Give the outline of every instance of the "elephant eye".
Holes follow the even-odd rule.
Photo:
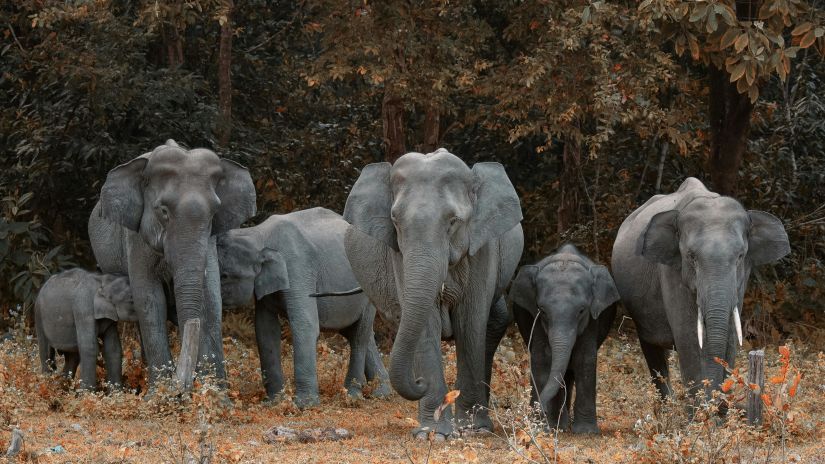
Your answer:
[[[165,206],[161,205],[157,207],[156,208],[157,212],[163,222],[167,222],[169,218],[169,209]]]

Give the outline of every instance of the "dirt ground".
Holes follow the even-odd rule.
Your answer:
[[[664,403],[656,399],[630,322],[624,324],[599,351],[598,409],[601,436],[544,433],[527,412],[528,394],[527,358],[520,338],[513,330],[498,349],[493,385],[493,418],[497,425],[494,436],[467,436],[440,443],[413,440],[409,432],[416,424],[416,404],[395,396],[385,400],[368,399],[348,401],[342,387],[348,353],[342,337],[325,335],[319,344],[319,379],[322,405],[302,412],[288,400],[269,406],[261,404],[263,395],[251,321],[245,314],[227,315],[225,345],[230,384],[227,403],[225,395],[208,381],[198,385],[190,401],[183,402],[162,392],[149,400],[133,393],[102,394],[75,394],[64,381],[39,375],[39,363],[32,340],[8,341],[0,347],[0,451],[7,449],[14,426],[22,431],[25,439],[17,462],[67,463],[164,462],[173,463],[216,462],[365,463],[401,462],[416,463],[476,462],[485,463],[535,462],[585,463],[618,462],[637,463],[670,462],[825,462],[825,354],[790,343],[790,355],[784,363],[776,346],[766,348],[767,398],[765,426],[755,429],[744,426],[739,420],[721,421],[700,408],[693,422],[687,420],[684,398]],[[301,430],[318,427],[344,427],[355,436],[349,440],[315,443],[265,442],[265,432],[276,425]],[[133,389],[146,388],[135,342],[126,328],[125,383]],[[444,344],[448,381],[455,377],[455,351],[448,343]],[[291,345],[283,343],[284,370],[291,381]],[[797,369],[803,375],[794,388]],[[738,386],[734,381],[730,393],[735,396]],[[750,349],[746,342],[740,358]]]

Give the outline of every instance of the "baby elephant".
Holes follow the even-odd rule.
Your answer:
[[[122,350],[116,321],[136,321],[128,277],[94,273],[79,269],[71,269],[50,277],[42,287],[35,302],[35,321],[41,364],[44,373],[52,372],[55,367],[54,359],[56,350],[65,356],[64,374],[72,378],[80,363],[82,389],[94,389],[97,383],[96,372],[98,349],[98,337],[103,338],[103,352],[106,368],[107,381],[113,386],[120,387],[122,374]]]
[[[221,275],[221,295],[224,306],[239,306],[247,303],[255,296],[255,326],[263,379],[267,396],[271,401],[284,389],[284,381],[280,356],[281,329],[279,314],[289,319],[293,342],[295,386],[295,403],[301,408],[320,403],[316,367],[316,344],[321,329],[338,331],[348,340],[351,350],[345,385],[350,396],[359,396],[367,379],[379,378],[380,384],[372,396],[386,396],[390,394],[388,376],[375,343],[373,332],[375,308],[363,293],[331,298],[313,298],[309,295],[324,289],[352,288],[358,285],[344,251],[344,234],[349,224],[339,215],[325,208],[315,208],[282,215],[274,215],[255,227],[230,230],[218,238],[218,256]]]
[[[532,402],[539,401],[547,416],[549,423],[566,430],[569,423],[569,409],[574,385],[576,394],[572,429],[574,433],[599,433],[596,418],[596,371],[597,351],[606,337],[616,313],[615,303],[619,298],[614,282],[606,267],[595,264],[571,244],[565,244],[554,253],[535,264],[521,267],[513,283],[509,294],[518,328],[530,351],[533,380]]]

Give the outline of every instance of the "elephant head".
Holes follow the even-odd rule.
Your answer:
[[[259,235],[251,228],[246,229],[233,229],[219,236],[217,241],[219,263],[221,274],[221,295],[224,305],[231,307],[241,306],[249,302],[254,297],[258,300],[269,294],[289,288],[289,276],[285,260],[281,253],[264,245]]]
[[[104,274],[95,279],[98,286],[94,298],[94,319],[109,319],[115,321],[137,321],[137,317],[134,309],[131,291],[129,285],[129,281],[127,276],[119,276]]]
[[[736,352],[735,333],[740,345],[742,341],[741,311],[744,292],[752,267],[776,261],[790,252],[788,237],[780,220],[771,214],[759,211],[747,211],[735,199],[719,196],[696,197],[681,208],[657,213],[651,220],[639,243],[639,253],[647,259],[669,267],[681,276],[682,285],[695,297],[696,330],[699,347],[703,355],[704,373],[717,389],[724,377],[723,369],[713,358],[732,359]]]
[[[541,404],[545,405],[556,396],[563,381],[577,337],[586,329],[590,321],[597,319],[604,310],[619,300],[619,295],[611,275],[605,266],[595,264],[585,257],[572,245],[567,244],[538,264],[521,267],[509,291],[511,301],[539,319],[551,350],[551,366],[548,380],[540,393]],[[543,331],[534,331],[539,334]]]
[[[407,153],[393,164],[379,163],[366,166],[352,189],[346,204],[344,217],[357,231],[374,239],[376,246],[347,246],[348,257],[356,268],[359,261],[390,263],[387,272],[373,280],[377,288],[359,278],[364,290],[374,300],[393,300],[400,306],[401,315],[398,333],[391,352],[390,380],[394,388],[402,397],[412,400],[420,399],[427,392],[427,384],[413,376],[413,357],[428,319],[441,310],[438,302],[450,270],[478,254],[485,245],[516,226],[522,218],[519,199],[502,166],[497,163],[477,163],[471,169],[459,158],[443,149],[427,154]],[[352,254],[355,247],[358,253],[387,255],[366,259]],[[363,270],[354,269],[357,275]]]
[[[248,170],[235,162],[220,158],[208,149],[185,150],[170,140],[155,150],[111,170],[101,191],[100,203],[102,217],[138,233],[149,246],[163,257],[170,270],[179,322],[184,327],[188,320],[199,318],[203,321],[204,284],[207,259],[211,236],[240,226],[242,222],[255,214],[255,190]]]

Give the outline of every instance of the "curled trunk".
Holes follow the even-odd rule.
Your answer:
[[[402,311],[399,329],[391,353],[390,380],[393,387],[404,399],[417,400],[425,396],[428,386],[424,379],[414,377],[414,357],[428,319],[438,313],[437,296],[445,275],[447,266],[446,258],[437,257],[427,252],[413,252],[405,255],[403,259],[405,288],[401,303]]]

